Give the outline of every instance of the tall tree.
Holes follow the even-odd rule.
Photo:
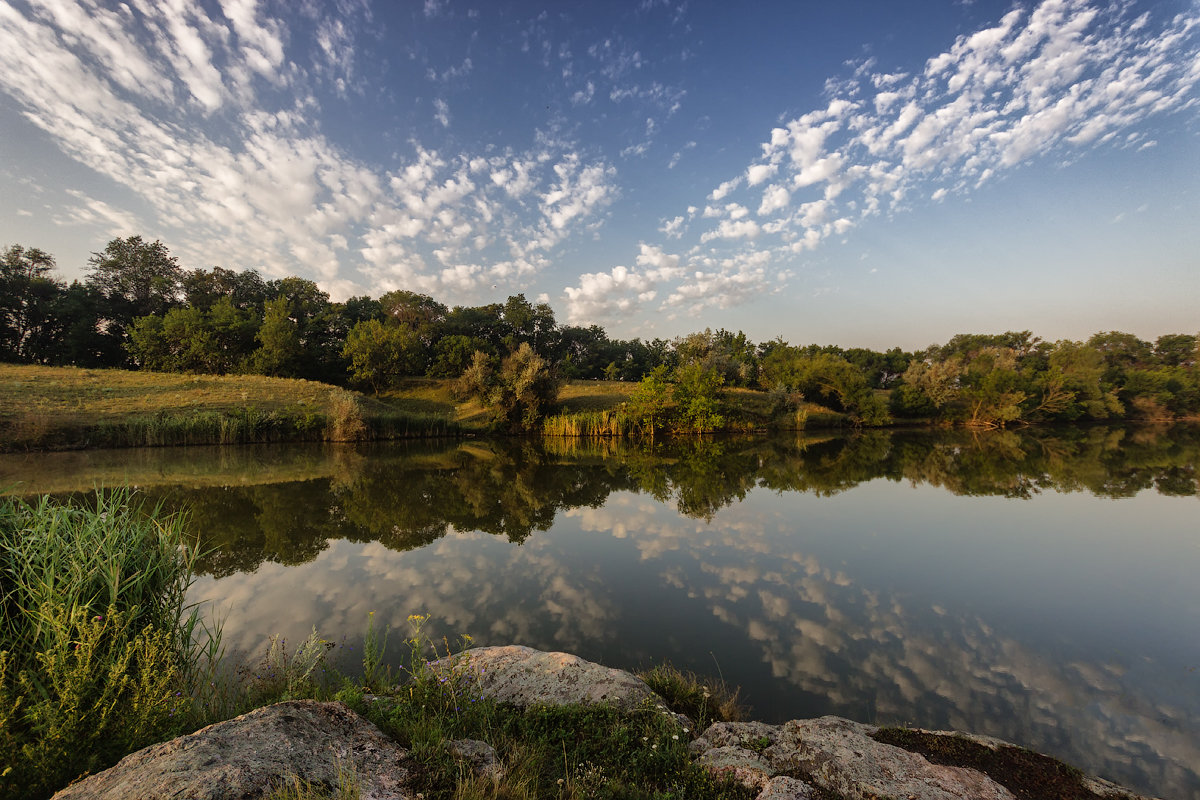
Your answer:
[[[53,343],[58,336],[62,325],[55,313],[55,308],[66,286],[49,276],[55,265],[54,258],[40,249],[13,245],[6,249],[0,257],[0,359],[39,363],[47,361],[53,356]]]
[[[109,340],[105,348],[108,353],[122,353],[111,365],[122,366],[129,364],[125,354],[129,328],[137,318],[150,315],[164,315],[170,309],[180,304],[184,272],[162,241],[146,242],[140,236],[112,239],[101,252],[93,253],[88,263],[90,272],[86,283],[98,292],[104,301],[99,320],[99,332]]]
[[[177,261],[161,241],[145,242],[141,236],[132,236],[125,239],[112,239],[103,251],[93,254],[89,260],[90,275],[87,282],[100,290],[130,321],[134,318],[151,314],[162,314],[180,303],[184,274]]]

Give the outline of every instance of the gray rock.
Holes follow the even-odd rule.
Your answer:
[[[1133,792],[1112,782],[1103,779],[1085,775],[1081,777],[1081,783],[1084,789],[1106,800],[1154,800]],[[994,737],[956,731],[916,729],[922,733],[935,736],[952,737],[965,740],[993,750],[1017,747],[1011,743]]]
[[[647,700],[665,709],[665,703],[642,680],[627,672],[602,666],[568,653],[538,651],[526,646],[510,646],[475,648],[435,662],[432,669],[443,674],[452,675],[470,691],[478,691],[480,695],[523,708],[535,705],[606,704],[625,709],[635,708]]]
[[[815,800],[814,787],[802,781],[788,776],[778,776],[768,781],[762,791],[756,796],[756,800]]]
[[[249,800],[265,796],[272,788],[293,779],[328,787],[337,787],[340,776],[350,775],[357,781],[362,800],[408,800],[414,796],[406,789],[408,753],[373,725],[338,702],[292,701],[263,708],[176,739],[132,753],[110,769],[87,778],[55,794],[54,800],[180,800]]]
[[[467,765],[471,772],[478,777],[499,781],[504,775],[504,769],[494,748],[489,744],[479,740],[469,739],[453,740],[448,743],[448,748],[458,763]]]
[[[734,746],[723,746],[703,750],[697,760],[716,776],[729,777],[749,789],[764,789],[776,772],[771,767],[763,763],[753,751]]]
[[[981,773],[970,769],[935,765],[918,755],[871,739],[869,735],[875,728],[834,717],[824,717],[819,719],[792,721],[780,726],[767,726],[760,723],[717,723],[706,730],[697,744],[706,749],[700,757],[703,763],[709,763],[707,753],[716,750],[720,758],[729,759],[729,748],[742,749],[749,743],[761,749],[760,761],[774,774],[802,775],[816,787],[856,800],[860,798],[892,797],[928,800],[1014,800],[1010,792]]]

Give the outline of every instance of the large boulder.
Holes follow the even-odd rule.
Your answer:
[[[607,704],[622,709],[633,709],[648,701],[665,708],[664,702],[645,682],[628,672],[603,666],[568,653],[539,651],[528,647],[513,645],[470,649],[435,662],[432,666],[435,671],[461,681],[468,689],[495,700],[524,708],[533,705]]]
[[[1147,800],[1112,784],[1083,776],[1054,760],[994,739],[960,735],[953,732],[892,731],[892,737],[907,743],[906,748],[882,741],[890,734],[875,727],[835,717],[793,721],[778,725],[758,723],[715,723],[690,745],[694,756],[716,774],[730,776],[747,787],[761,791],[758,798],[778,797],[781,777],[804,782],[787,784],[785,797],[804,797],[807,784],[848,800],[872,800],[883,796],[913,800],[1014,800],[1015,794],[998,781],[1009,781],[1022,792],[1033,788],[1036,796],[1059,796],[1049,779],[1071,781],[1070,796],[1118,800]],[[960,764],[1016,765],[1003,776],[995,768],[996,780],[969,765],[947,766],[932,754],[930,759],[913,750],[922,748],[958,755]],[[1043,781],[1038,774],[1051,776]]]
[[[348,776],[357,782],[362,800],[408,800],[414,796],[406,788],[409,754],[371,723],[338,702],[290,701],[259,709],[239,717],[133,753],[109,769],[78,782],[57,793],[53,800],[179,800],[249,800],[262,797],[281,784],[298,779],[316,786],[335,787]]]

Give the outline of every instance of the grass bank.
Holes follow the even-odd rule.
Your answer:
[[[374,397],[318,382],[249,375],[220,376],[0,364],[0,452],[176,445],[233,444],[311,441],[351,441],[481,434],[491,431],[491,414],[475,400],[459,401],[452,392],[453,381],[418,378],[405,379],[398,387]],[[545,422],[540,432],[549,436],[588,437],[626,437],[636,434],[638,427],[624,409],[637,383],[614,381],[570,381],[561,388],[555,412]],[[848,424],[846,416],[809,402],[781,413],[772,394],[743,388],[725,389],[718,411],[725,420],[721,432],[834,428]]]
[[[247,375],[229,376],[189,375],[117,370],[100,370],[0,364],[0,451],[297,441],[347,441],[456,434],[460,426],[444,415],[405,409],[341,388],[310,381]]]

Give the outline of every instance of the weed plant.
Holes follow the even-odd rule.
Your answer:
[[[100,493],[92,507],[57,503],[46,499],[30,504],[8,498],[0,504],[0,701],[0,798],[44,797],[80,775],[109,766],[130,751],[169,736],[184,727],[191,715],[190,687],[201,671],[201,652],[192,639],[199,632],[198,615],[184,604],[196,554],[185,545],[182,518],[147,514],[127,491]]]
[[[671,710],[685,715],[694,721],[698,731],[702,731],[715,722],[743,721],[746,717],[746,712],[739,700],[739,689],[730,689],[723,680],[717,680],[682,671],[668,663],[637,673],[654,692],[663,698]]]

